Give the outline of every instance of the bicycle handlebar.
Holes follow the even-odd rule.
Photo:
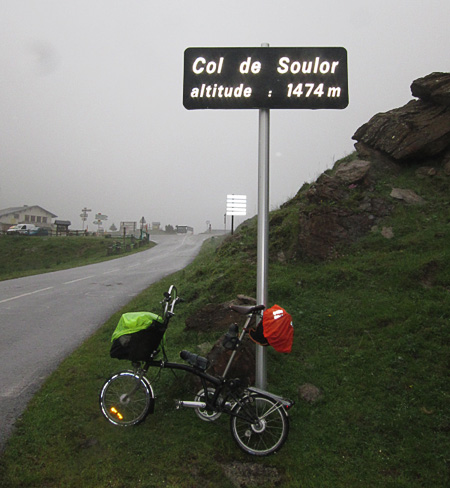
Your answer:
[[[182,298],[177,296],[177,290],[175,286],[171,285],[168,291],[164,293],[164,298],[162,302],[163,308],[163,317],[164,321],[168,322],[168,321],[174,314],[174,309],[176,304],[184,301]]]

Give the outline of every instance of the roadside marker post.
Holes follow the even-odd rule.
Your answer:
[[[183,104],[187,110],[206,109],[259,109],[258,182],[257,276],[257,303],[267,305],[268,295],[269,192],[270,109],[345,109],[349,103],[348,84],[347,51],[341,47],[278,47],[272,48],[264,42],[261,47],[245,48],[187,48],[184,53]],[[257,346],[255,381],[257,387],[265,389],[267,380],[265,347]]]

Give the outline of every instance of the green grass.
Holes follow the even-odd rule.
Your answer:
[[[449,485],[450,423],[448,373],[449,369],[450,277],[450,224],[448,188],[429,180],[417,182],[407,170],[401,177],[403,186],[417,184],[428,204],[417,208],[398,203],[394,212],[381,223],[394,229],[394,238],[386,239],[376,230],[352,246],[341,249],[338,259],[318,263],[290,260],[283,264],[276,259],[281,248],[286,256],[295,246],[286,222],[293,223],[297,205],[289,205],[271,214],[272,258],[269,273],[269,302],[281,305],[292,314],[296,330],[292,354],[283,356],[268,348],[268,390],[297,400],[290,417],[291,427],[288,442],[278,454],[258,460],[239,451],[230,434],[229,419],[223,416],[215,423],[200,422],[192,410],[174,410],[174,399],[194,397],[184,374],[164,371],[154,383],[157,398],[155,412],[142,425],[125,430],[109,425],[101,416],[97,397],[105,378],[129,365],[109,358],[110,337],[122,312],[140,310],[159,311],[159,300],[170,283],[175,283],[186,302],[180,305],[168,331],[168,356],[175,360],[182,348],[197,350],[197,344],[216,341],[218,335],[184,331],[184,319],[206,303],[230,300],[238,293],[255,295],[254,221],[249,221],[232,237],[206,242],[199,257],[189,267],[153,285],[114,316],[61,365],[32,400],[0,460],[0,478],[5,488],[26,487],[209,487],[230,488],[237,486],[224,475],[224,467],[236,462],[277,470],[280,486],[291,488],[354,487],[444,488]],[[298,388],[307,382],[316,385],[323,396],[312,405],[299,399]],[[245,486],[273,487],[273,481],[259,478]]]
[[[107,257],[108,247],[112,245],[114,240],[102,237],[82,236],[35,236],[15,236],[1,235],[0,240],[0,280],[10,279],[90,264],[118,257],[117,255]],[[133,251],[148,249],[148,245]],[[126,239],[126,244],[130,244],[130,239]],[[123,239],[119,239],[122,244]]]

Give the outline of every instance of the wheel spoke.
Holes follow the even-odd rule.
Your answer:
[[[231,420],[231,430],[234,438],[241,449],[248,453],[261,456],[271,454],[280,448],[286,440],[289,426],[287,415],[277,402],[267,397],[257,395],[245,397],[235,408]]]
[[[148,413],[153,397],[153,393],[149,384],[140,377],[131,372],[123,372],[114,376],[107,381],[102,389],[100,396],[100,401],[102,413],[109,421],[115,425],[125,426],[134,425],[142,421]]]

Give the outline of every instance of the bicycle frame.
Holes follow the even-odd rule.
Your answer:
[[[173,362],[162,360],[152,360],[147,361],[142,369],[142,374],[139,376],[144,376],[150,367],[155,367],[163,369],[181,370],[194,375],[200,378],[206,396],[207,388],[207,383],[211,384],[215,387],[216,393],[213,398],[213,404],[217,407],[216,403],[217,399],[227,383],[226,377],[233,362],[240,344],[248,331],[251,321],[258,312],[254,311],[248,314],[242,330],[239,335],[237,343],[225,367],[222,377],[213,376],[198,368],[186,364]],[[207,406],[205,402],[180,401],[179,406],[194,408],[204,408]],[[176,300],[173,300],[170,305],[166,301],[164,313],[165,319],[167,322],[173,314],[173,311]],[[170,296],[172,289],[171,287],[168,294]]]
[[[198,368],[186,364],[160,360],[151,360],[146,362],[143,368],[140,376],[144,376],[150,367],[156,367],[162,369],[180,370],[201,378],[202,386],[205,393],[205,398],[209,398],[207,394],[209,384],[213,385],[215,392],[211,400],[207,402],[201,401],[191,401],[177,400],[177,407],[198,408],[210,408],[216,411],[225,412],[233,416],[232,409],[233,404],[228,401],[229,395],[233,396],[233,392],[238,390],[241,387],[239,379],[229,380],[225,379],[235,357],[238,347],[236,347],[231,356],[226,366],[222,377],[213,376]],[[264,396],[273,400],[282,408],[289,409],[294,403],[264,390],[253,387],[247,387],[246,390],[250,393],[255,393]],[[254,314],[252,312],[247,318],[242,331],[239,336],[239,345],[247,331]],[[226,389],[229,389],[220,405],[218,400]]]
[[[200,420],[213,422],[223,413],[229,415],[232,436],[240,448],[248,454],[263,456],[276,452],[286,441],[289,429],[288,410],[294,402],[254,387],[245,387],[239,378],[229,378],[230,368],[236,356],[237,351],[245,336],[249,332],[251,320],[256,317],[256,327],[262,318],[260,312],[264,309],[264,305],[248,306],[232,305],[232,309],[246,317],[243,328],[239,334],[237,324],[232,325],[223,343],[225,348],[232,351],[226,365],[222,376],[207,373],[208,359],[187,351],[181,351],[180,356],[186,363],[170,362],[162,345],[163,358],[158,361],[155,357],[158,351],[155,349],[147,359],[133,362],[133,369],[116,373],[105,382],[100,393],[100,404],[103,415],[114,425],[125,427],[136,425],[144,420],[148,414],[154,412],[155,396],[151,382],[146,375],[150,368],[178,370],[195,376],[200,380],[202,387],[197,393],[193,401],[176,400],[176,408],[184,407],[193,408]],[[163,328],[167,329],[170,319],[174,314],[174,306],[182,300],[178,297],[176,288],[172,285],[164,295],[162,321]]]

